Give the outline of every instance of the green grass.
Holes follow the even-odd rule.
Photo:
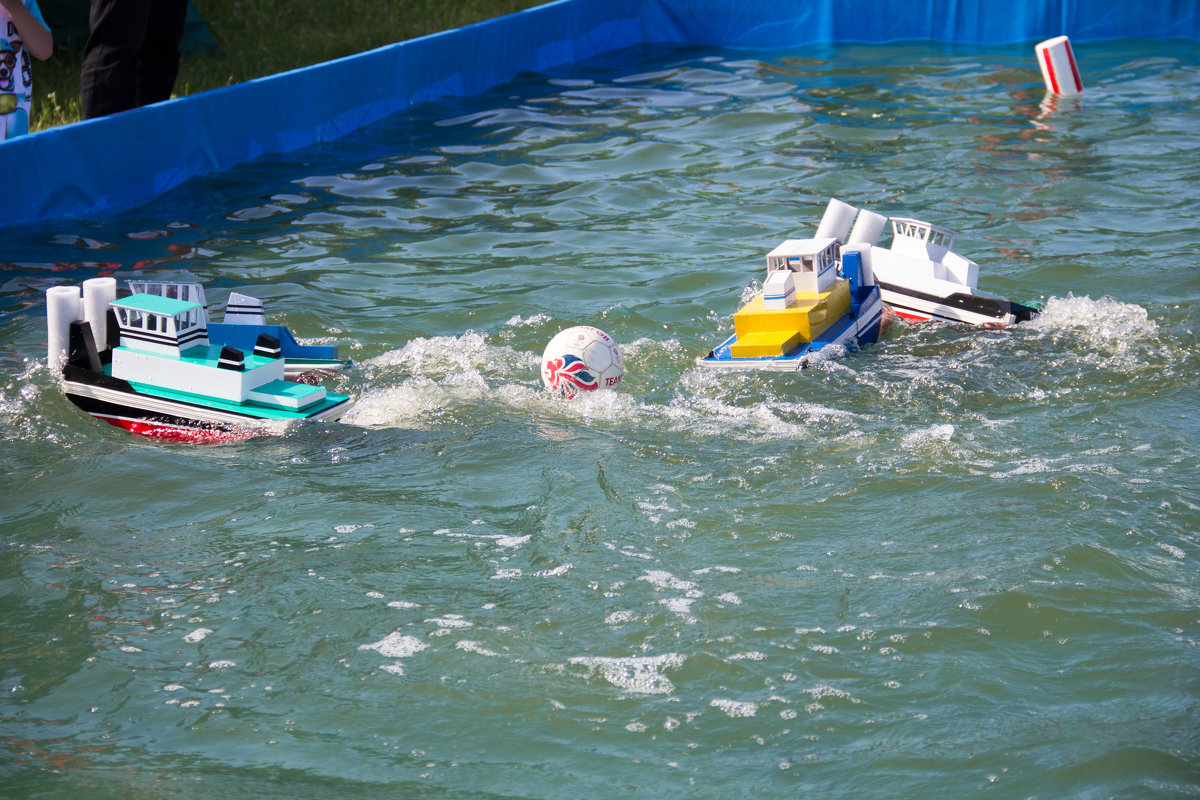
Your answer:
[[[175,96],[197,93],[337,58],[389,44],[499,16],[541,4],[542,0],[193,0],[220,47],[219,52],[184,55],[175,87]],[[79,79],[81,44],[58,45],[52,59],[35,63],[32,131],[81,120]]]

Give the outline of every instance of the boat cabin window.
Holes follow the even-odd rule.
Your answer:
[[[117,315],[120,327],[126,327],[141,328],[144,324],[143,314],[140,310],[124,308],[113,308]]]
[[[936,247],[951,249],[954,241],[954,235],[951,231],[934,226],[929,223],[914,220],[892,219],[894,236],[908,238],[927,243]]]
[[[200,319],[200,308],[194,308],[185,313],[176,317],[177,331],[182,332],[198,327],[201,324]]]

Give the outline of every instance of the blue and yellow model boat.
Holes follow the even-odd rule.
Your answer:
[[[789,239],[768,253],[765,287],[733,315],[735,333],[699,361],[702,365],[717,369],[794,371],[806,367],[814,354],[829,345],[855,347],[878,341],[883,323],[883,304],[878,287],[864,278],[858,252],[841,253],[838,238],[831,237],[808,239]]]

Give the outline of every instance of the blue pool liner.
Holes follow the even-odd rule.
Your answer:
[[[1124,38],[1200,40],[1200,4],[1194,0],[776,0],[560,0],[504,17],[367,51],[356,55],[93,120],[62,126],[0,143],[0,171],[9,178],[0,198],[0,226],[105,216],[146,203],[190,179],[222,171],[264,155],[292,152],[337,139],[427,100],[481,93],[526,71],[538,72],[640,44],[692,44],[735,48],[778,49],[818,42],[887,42],[915,40],[984,45],[1028,42],[1032,44],[1064,33],[1076,42]]]

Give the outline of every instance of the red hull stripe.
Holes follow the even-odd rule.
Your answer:
[[[134,434],[169,442],[208,444],[235,441],[248,438],[254,434],[250,432],[236,432],[180,427],[109,415],[93,414],[96,418]]]

